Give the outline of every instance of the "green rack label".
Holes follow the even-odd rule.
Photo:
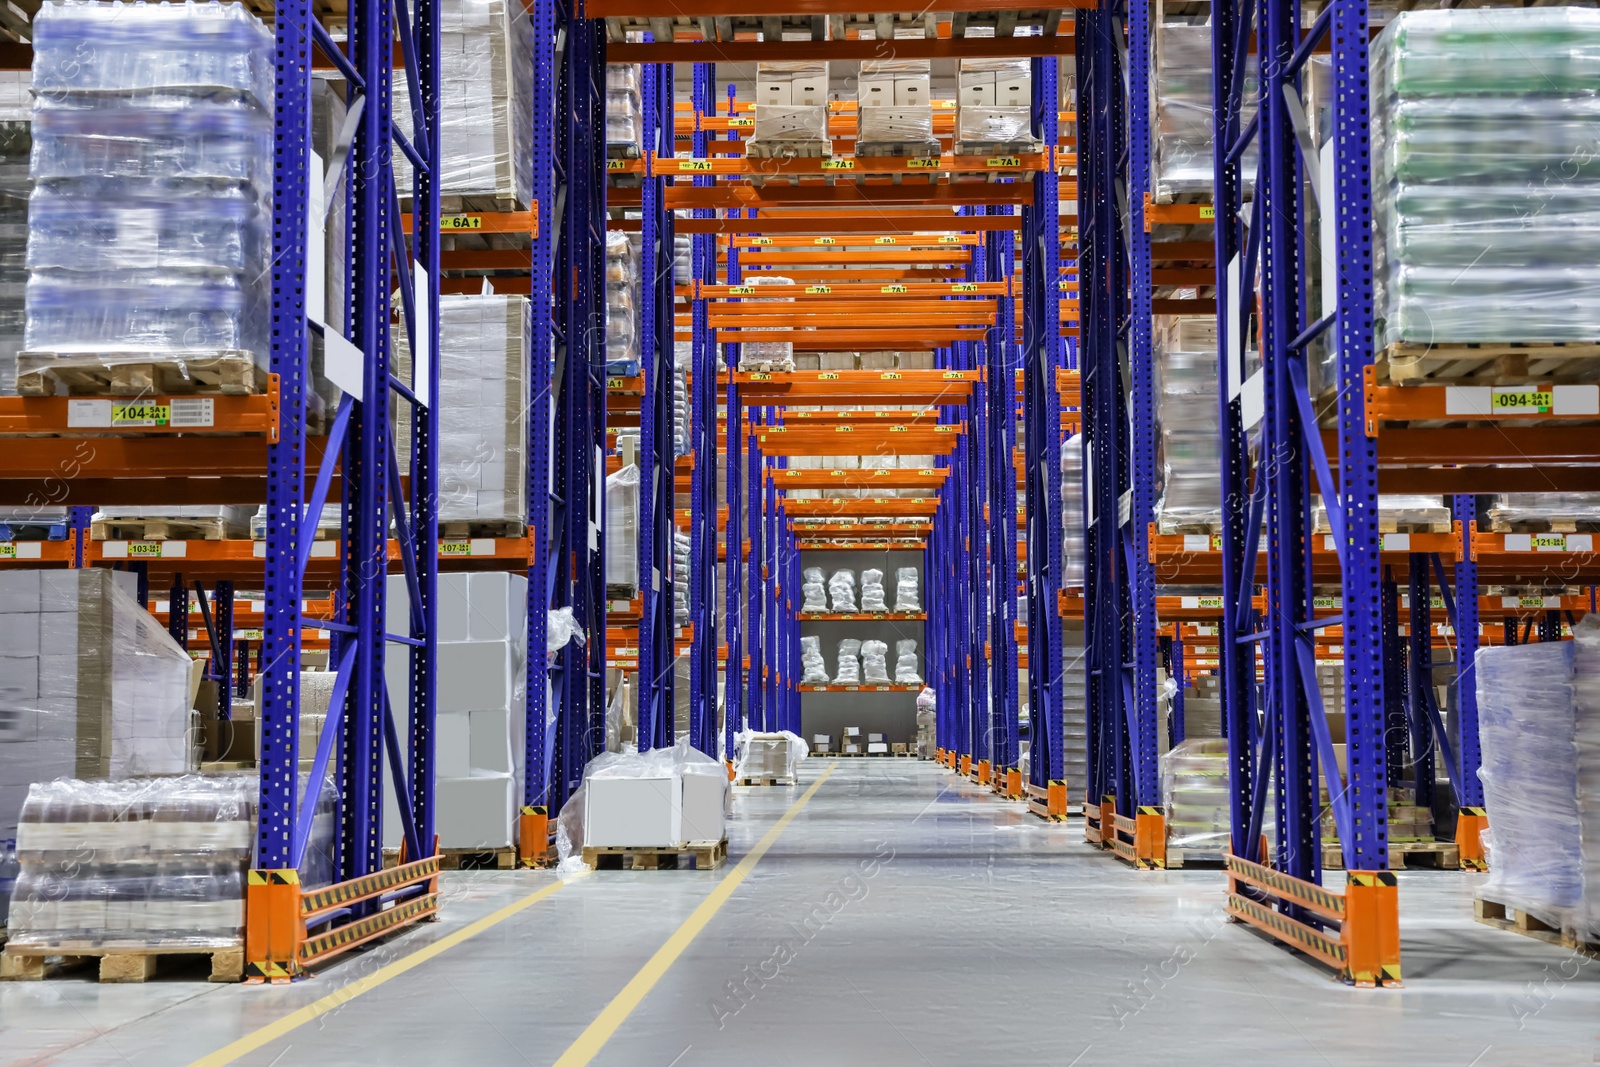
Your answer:
[[[113,427],[144,427],[169,425],[171,416],[170,405],[141,403],[114,403],[111,409],[111,421]]]
[[[440,541],[439,546],[439,556],[444,557],[464,557],[473,555],[470,541]]]
[[[709,172],[713,170],[714,164],[709,160],[680,160],[678,163],[678,168],[680,172]]]
[[[1552,394],[1549,389],[1532,386],[1523,387],[1491,387],[1491,410],[1495,412],[1511,412],[1533,414],[1549,414],[1552,409]]]
[[[454,215],[442,216],[440,220],[440,230],[480,230],[483,226],[483,220],[481,215],[462,215]]]
[[[1021,159],[1017,156],[997,156],[987,158],[987,166],[990,168],[1016,168],[1021,166]]]
[[[892,284],[880,287],[880,292],[886,294],[904,294],[909,291],[907,286],[903,284]]]
[[[5,543],[0,543],[0,558],[17,558],[17,546],[13,543],[7,542]]]
[[[131,557],[160,557],[162,553],[162,544],[158,542],[130,542],[127,546],[127,554]]]
[[[828,159],[821,162],[821,169],[824,171],[846,171],[855,169],[856,163],[855,159]]]
[[[916,157],[905,160],[907,169],[934,169],[938,167],[940,163],[940,159],[936,157]]]

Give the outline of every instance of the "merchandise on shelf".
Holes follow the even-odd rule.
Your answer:
[[[758,64],[753,135],[747,145],[747,154],[753,158],[796,156],[823,156],[831,154],[832,143],[828,133],[829,68],[825,61],[811,62],[764,62]]]
[[[917,751],[918,756],[923,759],[932,759],[936,748],[936,693],[932,688],[925,686],[916,697]]]
[[[1375,314],[1381,345],[1590,341],[1600,335],[1600,306],[1593,281],[1600,258],[1600,171],[1591,152],[1574,149],[1600,140],[1600,104],[1592,92],[1600,77],[1600,10],[1569,7],[1404,11],[1377,37],[1372,49],[1372,116]]]
[[[674,343],[673,386],[673,429],[674,455],[686,455],[693,451],[692,407],[688,379],[692,366],[692,343],[679,341]]]
[[[336,534],[342,530],[342,506],[338,503],[324,504],[320,512],[316,528],[319,535],[331,532]],[[267,509],[265,504],[259,506],[250,520],[250,537],[255,540],[264,540],[266,536]]]
[[[855,151],[857,156],[890,156],[918,158],[940,155],[940,142],[934,137],[930,84],[930,60],[863,60],[860,65],[858,84],[858,127]]]
[[[1062,443],[1060,456],[1063,544],[1062,588],[1080,588],[1084,585],[1086,555],[1085,534],[1083,464],[1083,436],[1075,434]]]
[[[800,684],[811,685],[827,685],[829,678],[821,649],[820,638],[816,636],[802,636],[801,641],[801,663],[803,675]]]
[[[609,156],[633,158],[640,155],[644,138],[642,108],[641,69],[639,65],[614,64],[606,66],[606,132],[607,152]]]
[[[441,848],[506,848],[516,843],[517,808],[522,798],[527,720],[527,577],[522,574],[449,572],[437,576],[436,719],[433,726],[436,830]],[[389,631],[400,636],[410,635],[408,582],[404,575],[390,575],[387,586]],[[391,653],[384,664],[391,707],[404,708],[411,688],[409,656]],[[391,775],[385,774],[384,847],[398,849],[404,835]],[[552,614],[548,642],[569,640],[576,630],[569,612]],[[555,708],[546,702],[546,730],[555,722]],[[536,665],[534,684],[545,684]]]
[[[921,684],[923,680],[918,671],[917,642],[913,639],[901,639],[896,641],[896,660],[893,680],[895,684]]]
[[[857,611],[855,592],[855,573],[846,567],[835,571],[829,580],[828,590],[832,601],[832,611],[836,613],[852,613]]]
[[[915,566],[896,568],[896,595],[893,611],[897,613],[921,613],[918,570]]]
[[[742,371],[794,371],[794,344],[790,341],[761,341],[741,343],[738,369]],[[793,280],[786,277],[767,274],[759,274],[746,277],[743,284],[756,286],[771,285],[793,285]],[[745,302],[792,303],[792,297],[762,298],[745,298]]]
[[[837,666],[833,684],[844,685],[861,685],[861,668],[860,657],[862,642],[857,639],[843,639],[839,642]]]
[[[1087,759],[1087,706],[1083,624],[1075,620],[1063,620],[1062,716],[1063,720],[1063,774],[1072,803],[1081,802],[1087,794],[1088,782]],[[1023,759],[1018,765],[1027,766]]]
[[[1213,141],[1211,28],[1207,25],[1163,24],[1156,27],[1153,100],[1154,118],[1153,195],[1158,202],[1168,203],[1181,194],[1213,192]],[[1243,131],[1256,111],[1258,62],[1254,53],[1246,57],[1240,126]],[[1251,140],[1238,163],[1246,190],[1252,186],[1257,167],[1259,142]]]
[[[1600,522],[1600,493],[1530,493],[1526,494],[1506,494],[1491,498],[1487,516],[1492,529],[1498,532],[1508,532],[1513,526],[1524,525],[1546,528],[1552,523],[1587,523]]]
[[[440,4],[439,131],[440,144],[439,191],[442,195],[493,198],[507,207],[527,207],[532,198],[532,133],[534,129],[532,80],[522,72],[532,69],[534,33],[531,14],[520,4],[497,0],[447,0]],[[395,127],[410,140],[414,126],[408,79],[395,72],[391,110]],[[394,154],[398,195],[409,198],[414,187],[410,164],[397,149]]]
[[[821,568],[811,567],[805,569],[802,574],[802,590],[803,602],[800,611],[810,613],[824,613],[828,612],[827,589],[824,583],[824,573]]]
[[[606,234],[606,357],[608,374],[630,376],[640,374],[639,330],[640,286],[639,268],[640,249],[626,233],[611,231]]]
[[[1168,833],[1167,846],[1169,850],[1183,850],[1189,859],[1223,859],[1231,847],[1229,771],[1226,739],[1195,738],[1183,741],[1159,757],[1160,770]],[[1263,832],[1271,840],[1275,836],[1270,811],[1263,823]]]
[[[891,682],[887,665],[887,645],[884,641],[869,639],[861,642],[860,649],[863,683],[871,685],[885,685]]]
[[[1490,828],[1486,837],[1490,872],[1478,896],[1525,911],[1550,926],[1592,941],[1600,934],[1600,627],[1592,614],[1580,622],[1571,641],[1480,648],[1475,663],[1482,765],[1480,771]]]
[[[516,525],[526,523],[527,385],[531,371],[531,311],[528,297],[487,294],[439,297],[439,350],[436,355],[440,373],[438,403],[438,519],[442,522],[475,522]],[[412,446],[412,421],[403,407],[396,420],[396,455],[410,457]],[[398,377],[409,381],[412,359],[403,329],[392,336]]]
[[[1154,349],[1162,472],[1161,497],[1157,505],[1158,527],[1162,532],[1193,532],[1187,528],[1217,529],[1221,521],[1220,452],[1218,429],[1216,319],[1211,316],[1171,317],[1157,327]]]
[[[674,528],[673,535],[673,571],[674,583],[673,588],[675,625],[683,626],[688,624],[690,615],[689,600],[690,579],[692,566],[691,555],[692,542],[690,537]]]
[[[25,71],[0,71],[0,396],[16,393],[17,356],[23,346],[26,270],[25,252],[28,229],[28,203],[32,186],[27,162],[31,154],[31,103],[29,95],[29,73]]]
[[[1000,151],[1016,153],[1036,152],[1043,146],[1033,134],[1031,113],[1032,95],[1031,63],[1027,59],[1004,58],[1000,59],[962,59],[958,71],[958,110],[955,142],[957,154],[982,154]]]
[[[267,364],[273,124],[273,36],[239,4],[46,3],[33,21],[33,110],[24,335],[19,374],[155,363],[179,373],[220,360],[244,378]]]
[[[810,755],[809,746],[801,737],[789,731],[771,732],[744,731],[736,737],[736,758],[735,778],[740,780],[750,778],[786,778],[792,781],[797,777],[799,763]]]
[[[630,599],[637,594],[639,583],[639,542],[640,472],[638,465],[630,463],[606,478],[605,490],[604,543],[604,571],[607,596]]]
[[[0,541],[62,539],[66,536],[66,528],[70,520],[70,509],[66,507],[34,506],[24,505],[0,508]]]
[[[255,841],[260,779],[252,774],[140,778],[122,781],[59,779],[30,787],[17,829],[17,855],[20,867],[9,917],[9,940],[15,946],[89,945],[126,947],[169,946],[187,948],[229,947],[242,944],[246,877]],[[335,787],[330,781],[320,794],[300,879],[309,888],[329,883],[333,874]]]
[[[1452,522],[1452,512],[1442,497],[1410,494],[1380,494],[1378,501],[1381,521],[1384,526],[1429,527],[1434,532],[1448,532]],[[1330,532],[1325,508],[1319,495],[1313,505],[1313,529],[1317,534]]]
[[[134,575],[95,568],[58,570],[0,570],[0,761],[0,918],[7,898],[7,854],[29,786],[58,777],[114,778],[190,772],[197,767],[189,692],[190,658],[137,599]]]
[[[861,587],[860,610],[864,612],[888,612],[883,582],[883,571],[869,568],[861,570]]]
[[[92,522],[115,523],[120,520],[161,520],[202,525],[211,528],[223,538],[242,538],[246,536],[251,520],[251,509],[246,505],[164,505],[160,506],[110,506],[101,508],[92,515]]]

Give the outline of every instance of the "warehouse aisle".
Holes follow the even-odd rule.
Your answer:
[[[591,1062],[636,1067],[715,1065],[970,1064],[978,1061],[1091,1065],[1165,1061],[1179,1048],[1186,1063],[1237,1063],[1242,1050],[1263,1064],[1396,1062],[1480,1067],[1537,1061],[1543,1067],[1594,1062],[1600,1043],[1600,963],[1472,923],[1467,877],[1426,871],[1403,876],[1406,988],[1397,992],[1349,990],[1220,917],[1220,873],[1195,870],[1141,876],[1081,844],[1078,823],[1049,827],[927,762],[839,759],[832,772],[669,969],[634,986],[645,994]],[[293,987],[261,989],[176,982],[114,988],[77,980],[0,985],[0,1065],[187,1064],[267,1027],[259,1046],[203,1060],[214,1064],[554,1064],[726,876],[732,867],[713,872],[604,873],[579,879],[398,975],[384,968],[555,881],[549,877],[473,871],[447,876],[447,919]],[[801,789],[740,790],[730,834],[734,859],[747,854],[801,795]],[[279,1020],[356,983],[365,993],[290,1031]],[[816,759],[805,773],[811,783],[831,765]]]

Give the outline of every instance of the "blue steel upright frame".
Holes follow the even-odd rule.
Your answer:
[[[996,325],[988,331],[984,348],[988,413],[988,481],[987,567],[992,609],[986,617],[991,670],[994,774],[999,775],[1020,770],[1018,651],[1015,633],[1017,594],[1017,495],[1014,456],[1017,438],[1015,370],[1020,366],[1015,334],[1015,303],[1010,299],[999,300]],[[1015,270],[1015,234],[1007,229],[987,233],[983,251],[987,278],[1012,280]],[[1010,215],[1010,207],[990,207],[983,210],[989,215]]]
[[[1295,0],[1214,3],[1212,23],[1220,410],[1223,454],[1224,552],[1223,697],[1229,740],[1232,834],[1230,913],[1312,953],[1361,984],[1391,984],[1400,978],[1396,884],[1387,867],[1387,782],[1376,439],[1367,435],[1364,384],[1374,357],[1367,0],[1334,0],[1303,33]],[[1322,162],[1299,147],[1295,126],[1304,64],[1325,36],[1330,36],[1333,68],[1332,181],[1312,184],[1335,230],[1335,277],[1323,281],[1330,312],[1310,322],[1303,188]],[[1313,643],[1320,626],[1343,626],[1348,776],[1341,785],[1315,672]],[[1319,768],[1327,774],[1332,812],[1350,871],[1340,922],[1309,906],[1299,884],[1322,882],[1317,805]],[[1311,493],[1321,493],[1341,574],[1341,613],[1313,619]],[[1335,357],[1337,480],[1333,476],[1308,388],[1306,349],[1323,336]],[[1260,262],[1258,329],[1264,414],[1249,493],[1243,407],[1244,355]],[[1276,797],[1277,836],[1270,887],[1256,865],[1270,780]],[[1241,130],[1245,59],[1252,33],[1258,43],[1258,116]],[[1252,136],[1260,148],[1251,219],[1243,218],[1239,159]],[[1266,664],[1267,698],[1260,744],[1255,744],[1253,647],[1259,641]],[[1249,609],[1259,547],[1266,555],[1266,616],[1257,623]]]
[[[435,504],[438,368],[429,355],[437,351],[439,10],[433,0],[388,5],[366,0],[350,8],[348,40],[342,49],[315,18],[307,0],[287,0],[276,8],[271,370],[280,377],[279,437],[268,446],[260,809],[254,866],[247,883],[246,975],[253,980],[287,979],[313,962],[437,910],[434,859],[433,823],[434,626],[437,531]],[[360,394],[342,397],[312,489],[306,492],[307,400],[312,388],[310,333],[328,334],[307,291],[309,233],[322,227],[311,215],[314,156],[308,151],[313,46],[345,76],[350,106],[362,100],[354,144],[340,176],[350,189],[350,339],[362,355]],[[345,505],[338,618],[315,624],[334,635],[337,667],[329,715],[305,790],[299,784],[300,661],[304,578],[315,530],[337,464],[342,467]],[[319,908],[316,892],[301,896],[297,871],[305,861],[324,781],[331,768],[339,781],[335,875],[343,908]],[[399,805],[408,866],[383,876],[381,828],[385,755]],[[405,633],[388,634],[385,598],[390,524],[398,535],[411,610]],[[390,641],[407,649],[410,681],[404,746],[385,683],[384,656]],[[391,369],[390,278],[398,278],[402,323],[416,357],[410,382],[399,381]],[[388,414],[393,393],[409,403],[413,434],[409,493],[403,489]],[[415,135],[408,141],[391,122],[390,89],[396,44],[403,57]],[[413,163],[411,247],[402,231],[391,153],[396,146]]]
[[[691,585],[689,599],[692,636],[689,696],[691,746],[714,757],[718,756],[720,731],[716,713],[718,627],[716,605],[718,569],[717,414],[718,410],[716,350],[709,331],[707,301],[695,298],[691,306],[691,443],[695,461],[691,477]],[[691,238],[691,280],[714,284],[716,276],[716,235],[696,233]],[[692,76],[692,101],[695,115],[713,115],[716,102],[715,65],[695,63]],[[712,141],[697,121],[691,141],[694,158],[708,158]],[[693,179],[694,186],[709,187],[715,179],[701,174]],[[692,215],[699,220],[715,217],[712,209],[696,209]]]
[[[1024,453],[1026,494],[1030,733],[1029,781],[1034,790],[1045,790],[1048,818],[1066,818],[1062,709],[1062,638],[1058,602],[1063,563],[1060,480],[1061,423],[1056,378],[1060,340],[1060,255],[1057,177],[1053,169],[1034,175],[1032,204],[1022,208],[1021,229],[1023,289]],[[1059,99],[1056,58],[1032,59],[1032,126],[1053,154],[1058,143]],[[1085,11],[1075,12],[1078,41],[1083,41]],[[1078,62],[1081,77],[1084,50],[1080,46]]]

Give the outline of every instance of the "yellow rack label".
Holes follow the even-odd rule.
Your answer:
[[[846,424],[842,424],[835,427],[835,432],[842,433],[851,433],[855,430],[853,426]]]
[[[880,287],[880,292],[886,294],[904,294],[909,291],[907,286],[903,284],[892,284]]]
[[[729,291],[730,295],[750,295],[755,293],[756,287],[748,285],[735,285],[729,287]]]
[[[714,169],[714,165],[712,161],[708,160],[691,160],[678,160],[678,168],[680,172],[709,172]]]
[[[767,381],[771,380],[771,374],[766,372],[752,372],[749,376],[749,380],[754,381]]]
[[[831,287],[824,285],[811,285],[806,287],[806,294],[825,295],[831,293]]]
[[[1021,161],[1019,156],[997,156],[987,158],[987,166],[991,168],[1015,168],[1021,166]]]
[[[835,238],[828,236],[815,237],[813,243],[816,245],[834,245],[837,243]]]
[[[17,546],[13,543],[7,542],[5,543],[0,543],[0,558],[17,558]]]
[[[895,237],[891,236],[879,236],[874,238],[874,244],[879,245],[895,245],[897,242]]]
[[[1566,535],[1556,534],[1533,535],[1530,546],[1537,551],[1561,551],[1566,549]]]
[[[113,426],[163,426],[169,424],[171,415],[170,406],[161,404],[127,403],[111,405],[111,421]]]
[[[442,216],[440,220],[440,230],[480,230],[483,226],[483,219],[481,215],[468,215],[467,214]]]
[[[941,161],[938,157],[916,157],[905,160],[907,169],[935,169],[939,166]]]
[[[961,239],[958,235],[941,235],[938,239],[938,243],[943,244],[959,244]]]
[[[1491,410],[1496,412],[1511,411],[1533,414],[1549,414],[1552,409],[1552,394],[1549,389],[1534,386],[1522,387],[1491,387]]]
[[[628,170],[628,161],[623,159],[615,159],[611,160],[607,160],[607,168],[608,172],[619,172]]]
[[[143,557],[160,557],[162,553],[162,546],[160,542],[130,542],[127,546],[127,553],[130,557],[134,556]]]
[[[817,375],[817,380],[838,380],[838,372],[822,372]]]
[[[626,379],[619,377],[611,377],[607,379],[607,389],[619,389],[624,387],[626,383]]]
[[[844,469],[835,469],[830,471],[830,476],[840,478],[845,477],[847,473]]]
[[[770,245],[774,242],[772,238],[764,236],[758,236],[751,239],[751,243],[754,245]]]
[[[1518,606],[1525,608],[1538,608],[1543,607],[1543,598],[1540,596],[1520,596]]]
[[[907,432],[908,428],[903,425],[893,425],[889,427],[889,432],[896,433]]]
[[[1199,208],[1198,217],[1202,220],[1214,220],[1216,214],[1214,206],[1203,206]]]
[[[952,283],[949,290],[953,293],[975,293],[979,291],[978,283],[963,282],[961,283]]]
[[[924,468],[919,471],[920,474],[926,476],[932,476],[936,474],[936,470]]]
[[[821,168],[824,171],[846,171],[855,169],[856,163],[855,159],[827,159],[822,161]]]
[[[464,557],[472,555],[470,541],[439,541],[439,556],[444,557]]]
[[[728,127],[731,129],[753,128],[755,124],[755,119],[747,117],[733,117],[728,120]]]
[[[901,374],[897,372],[885,372],[880,375],[880,380],[898,380],[902,378]]]
[[[943,380],[960,380],[963,378],[964,372],[960,371],[945,371],[942,375]]]

